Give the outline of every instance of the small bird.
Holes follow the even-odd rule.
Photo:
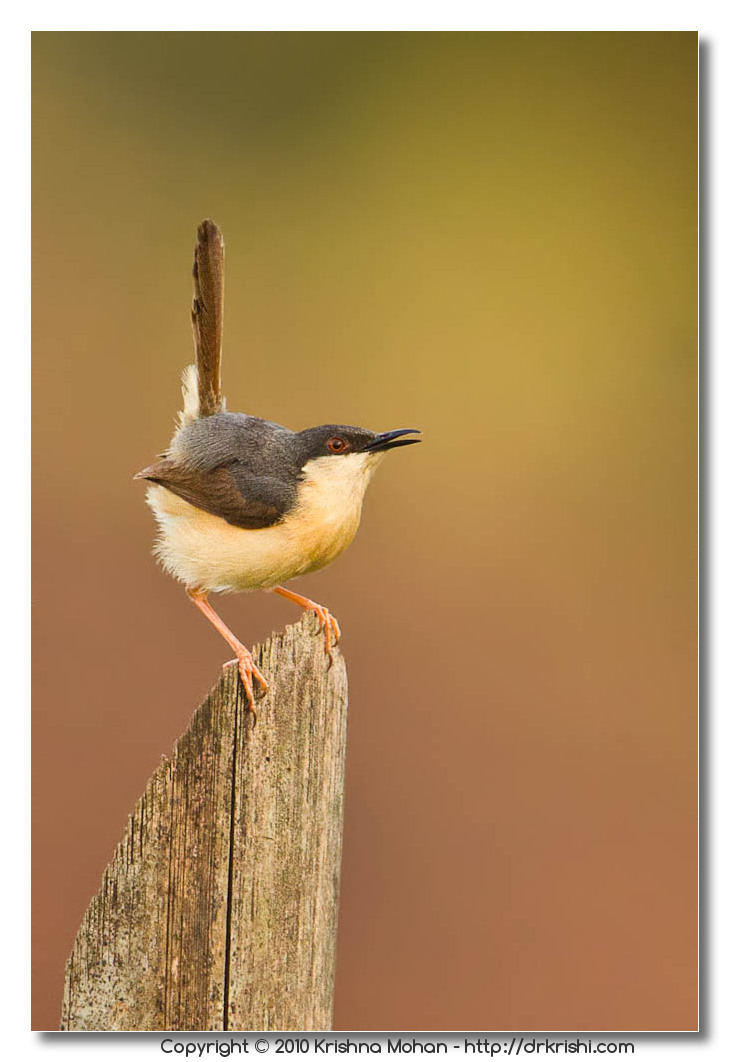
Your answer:
[[[184,584],[189,597],[233,649],[250,710],[254,712],[254,678],[264,694],[268,686],[249,651],[218,616],[207,599],[211,592],[272,590],[317,615],[328,655],[342,634],[337,621],[328,609],[280,584],[328,565],[351,543],[358,528],[364,495],[371,476],[386,451],[421,441],[404,437],[420,433],[416,428],[377,433],[349,425],[327,424],[296,432],[248,414],[227,412],[221,389],[222,332],[224,289],[224,242],[219,228],[209,219],[198,226],[193,268],[192,324],[196,361],[183,372],[183,408],[168,450],[133,478],[148,481],[147,499],[160,529],[154,552],[164,569]]]

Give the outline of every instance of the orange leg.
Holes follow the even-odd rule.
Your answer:
[[[212,608],[208,601],[205,593],[187,587],[188,596],[221,635],[234,651],[237,659],[240,677],[247,696],[249,709],[255,716],[253,686],[253,678],[256,678],[264,693],[268,688],[267,683],[253,661],[252,654],[236,637]]]
[[[325,647],[327,654],[331,657],[333,644],[335,645],[339,642],[341,635],[341,630],[337,620],[327,608],[301,595],[295,593],[282,586],[274,587],[274,592],[294,602],[304,609],[314,611],[320,622],[320,630],[324,629],[325,637]]]

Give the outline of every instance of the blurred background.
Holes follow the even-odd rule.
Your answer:
[[[696,622],[697,36],[691,33],[35,33],[34,38],[34,1029],[58,1028],[64,968],[78,924],[136,800],[231,654],[151,556],[153,522],[134,474],[167,444],[179,404],[179,373],[190,360],[191,258],[197,222],[209,215],[224,229],[227,253],[224,384],[229,406],[299,428],[323,422],[422,428],[424,444],[389,456],[369,490],[356,543],[329,569],[293,585],[331,608],[340,621],[350,678],[350,728],[335,1027],[341,1029],[696,1029]],[[294,605],[260,594],[216,599],[222,615],[248,645],[299,617]]]

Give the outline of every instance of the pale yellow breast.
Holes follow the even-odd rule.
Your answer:
[[[223,519],[201,511],[159,485],[148,488],[147,499],[160,528],[154,553],[166,570],[186,585],[208,591],[265,589],[330,564],[351,542],[359,524],[364,493],[377,460],[365,455],[348,455],[343,457],[321,458],[306,465],[296,507],[278,524],[268,528],[248,530],[232,526]]]

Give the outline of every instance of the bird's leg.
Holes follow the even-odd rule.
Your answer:
[[[327,608],[282,586],[274,587],[275,592],[297,604],[304,609],[314,611],[318,617],[320,625],[319,629],[325,631],[325,649],[331,660],[333,643],[335,645],[339,642],[341,635],[341,630],[337,620]]]
[[[249,702],[249,707],[255,717],[253,688],[252,679],[256,678],[265,694],[268,684],[253,661],[252,654],[236,637],[217,614],[209,603],[206,594],[189,586],[186,591],[192,601],[232,648],[238,662],[239,674]]]

